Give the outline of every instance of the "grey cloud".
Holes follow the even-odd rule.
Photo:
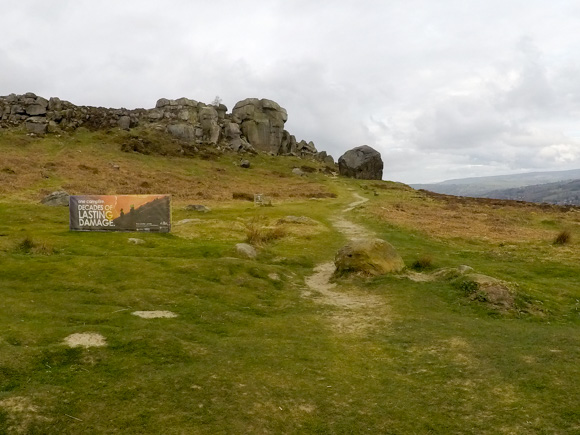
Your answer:
[[[379,2],[347,0],[294,1],[216,0],[212,2],[129,0],[123,2],[82,0],[53,2],[33,0],[12,3],[3,10],[3,40],[0,53],[0,94],[32,91],[44,96],[58,96],[78,104],[118,107],[152,107],[159,97],[177,98],[183,96],[208,102],[219,94],[230,108],[244,97],[272,98],[289,111],[287,129],[301,139],[313,140],[319,148],[338,156],[348,148],[366,143],[380,150],[391,175],[404,182],[429,181],[466,175],[484,175],[527,168],[580,166],[577,139],[572,135],[580,115],[580,58],[577,32],[579,7],[574,0],[526,0],[474,2],[420,0]]]

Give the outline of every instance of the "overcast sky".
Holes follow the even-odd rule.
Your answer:
[[[352,147],[367,144],[380,151],[385,165],[384,178],[408,183],[440,181],[445,179],[532,171],[580,168],[580,1],[576,0],[247,0],[187,0],[180,1],[120,0],[3,0],[0,45],[0,94],[33,92],[45,97],[57,96],[78,105],[136,108],[153,108],[157,99],[186,97],[209,103],[219,95],[230,111],[238,100],[251,97],[272,99],[288,110],[287,130],[299,139],[310,141],[336,158]]]

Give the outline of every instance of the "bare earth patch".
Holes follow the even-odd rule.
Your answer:
[[[7,412],[6,427],[0,421],[0,433],[21,434],[33,433],[30,430],[33,423],[38,422],[45,422],[50,421],[50,419],[40,414],[38,406],[34,405],[30,398],[19,396],[11,397],[0,400],[0,410],[3,409]],[[7,432],[2,431],[3,429]]]
[[[83,347],[87,348],[92,347],[101,347],[106,346],[106,339],[101,335],[97,333],[75,333],[65,338],[65,343],[70,347]]]
[[[136,311],[132,313],[130,314],[132,314],[139,317],[147,319],[160,318],[174,318],[178,315],[170,311]]]

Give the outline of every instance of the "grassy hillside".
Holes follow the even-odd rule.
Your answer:
[[[489,192],[483,196],[491,198],[509,199],[526,201],[540,203],[547,203],[565,205],[580,205],[580,178],[576,180],[529,186],[519,188],[500,190]]]
[[[0,434],[171,433],[580,433],[580,368],[579,210],[495,201],[429,196],[398,183],[336,179],[312,162],[291,158],[250,155],[251,169],[239,168],[239,156],[201,150],[194,158],[120,152],[122,144],[139,139],[127,132],[80,132],[69,136],[38,138],[0,130],[0,364]],[[72,193],[172,193],[174,230],[169,234],[69,233],[67,208],[39,205],[44,194],[62,188]],[[371,278],[360,277],[340,278],[331,294],[320,293],[306,285],[318,264],[329,262],[348,238],[336,225],[336,219],[345,218],[392,243],[409,267],[402,274]],[[470,288],[447,271],[466,264],[479,273],[510,283],[515,298],[510,306],[498,306],[470,293]],[[74,333],[101,333],[107,346],[68,348],[63,340]],[[257,233],[258,258],[252,261],[237,254],[233,247]],[[260,192],[273,197],[273,207],[259,207],[238,197]],[[146,319],[131,314],[143,310],[168,310],[178,317]],[[369,200],[350,211],[344,211],[355,193]],[[185,209],[186,204],[207,204],[213,211],[203,214]],[[306,216],[315,221],[306,224],[279,221],[286,216]],[[292,167],[315,168],[302,177],[291,174]],[[152,139],[163,150],[172,147],[162,136]],[[566,243],[553,244],[563,230],[570,235]],[[128,237],[143,238],[143,245],[129,244]]]

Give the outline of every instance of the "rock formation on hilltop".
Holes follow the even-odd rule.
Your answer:
[[[275,102],[267,99],[248,98],[237,103],[231,114],[227,114],[227,107],[222,104],[210,105],[187,98],[180,98],[176,100],[160,98],[153,109],[109,109],[101,107],[78,106],[55,97],[48,99],[29,93],[21,95],[0,96],[0,128],[18,127],[23,125],[29,133],[40,135],[74,130],[83,127],[93,130],[116,128],[127,130],[137,127],[149,128],[168,132],[176,138],[193,146],[200,145],[228,148],[240,152],[253,152],[260,151],[280,155],[290,155],[313,158],[334,165],[334,160],[324,152],[319,153],[313,143],[304,141],[297,142],[296,138],[284,129],[284,125],[288,118],[287,111]]]
[[[383,163],[379,152],[367,145],[363,145],[352,149],[348,151],[339,158],[338,162],[340,175],[360,179],[382,180]]]

